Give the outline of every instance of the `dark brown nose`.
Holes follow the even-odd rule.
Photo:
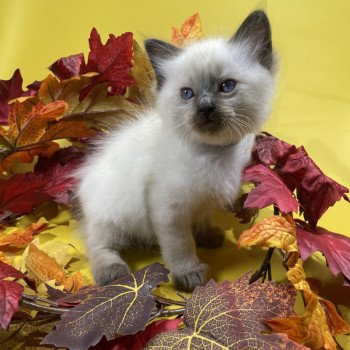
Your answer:
[[[198,106],[198,113],[206,117],[210,115],[215,109],[215,106],[211,104],[204,104],[206,105],[202,105]]]

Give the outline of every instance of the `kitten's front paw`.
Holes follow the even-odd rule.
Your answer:
[[[93,273],[95,281],[96,284],[101,286],[109,284],[115,280],[130,273],[130,269],[129,268],[126,264],[116,263],[115,264],[108,266],[102,266],[94,269],[94,273]]]
[[[185,291],[192,292],[196,286],[205,284],[207,280],[207,265],[203,263],[200,263],[193,269],[186,271],[185,269],[179,273],[173,272],[172,274],[176,287],[180,289]]]
[[[203,231],[201,231],[195,232],[195,240],[198,247],[202,247],[212,249],[212,248],[216,248],[222,245],[223,244],[224,236],[224,232],[218,227],[210,227]]]

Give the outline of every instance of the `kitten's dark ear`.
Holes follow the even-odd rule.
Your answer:
[[[157,78],[158,88],[160,88],[163,84],[165,79],[161,70],[161,67],[164,62],[173,58],[180,53],[181,49],[166,42],[156,39],[149,39],[145,40],[144,44]]]
[[[272,52],[271,31],[269,21],[267,15],[262,10],[258,10],[253,12],[246,18],[232,38],[231,37],[230,42],[234,43],[235,42],[240,42],[246,44],[254,57],[266,68],[270,70],[272,67],[273,56]]]

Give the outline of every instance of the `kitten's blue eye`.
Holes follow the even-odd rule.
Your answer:
[[[190,88],[182,88],[180,93],[182,98],[186,100],[187,100],[191,99],[194,95],[194,93],[192,89]]]
[[[219,91],[221,92],[228,93],[233,91],[236,85],[236,81],[231,79],[230,79],[223,81],[219,86]]]

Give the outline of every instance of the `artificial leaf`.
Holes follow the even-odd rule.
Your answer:
[[[44,340],[44,344],[52,344],[59,346],[67,347],[72,350],[85,349],[98,343],[104,335],[108,341],[114,339],[116,334],[122,335],[133,334],[140,330],[144,329],[150,317],[151,311],[156,306],[150,292],[161,282],[166,282],[168,271],[165,267],[158,263],[155,263],[131,274],[120,278],[111,284],[95,289],[93,293],[89,294],[81,303],[69,311],[62,315],[61,320],[57,325],[57,329],[48,335]]]
[[[74,126],[78,122],[83,123],[91,128],[102,129],[107,129],[135,116],[136,111],[140,109],[139,105],[130,102],[122,96],[106,96],[107,87],[106,84],[100,84],[93,88],[89,95],[81,101],[79,99],[79,91],[90,82],[90,77],[86,76],[72,78],[61,82],[54,77],[48,76],[43,82],[39,91],[38,96],[43,103],[48,103],[56,101],[63,100],[68,103],[68,109],[64,114],[62,119],[66,122],[74,122]]]
[[[8,116],[10,109],[9,102],[16,98],[24,95],[24,91],[22,90],[22,86],[23,80],[19,69],[17,69],[9,80],[0,80],[0,124],[7,124]]]
[[[19,310],[19,301],[24,288],[22,285],[16,282],[5,280],[4,279],[9,277],[18,278],[26,278],[26,276],[22,273],[11,266],[1,261],[0,262],[0,301],[1,299],[0,308],[0,325],[3,329],[7,329],[12,318],[13,314]]]
[[[298,252],[298,247],[296,239],[296,231],[294,222],[290,217],[273,216],[273,217],[265,219],[257,223],[249,229],[242,232],[237,243],[238,247],[256,245],[268,247],[276,247],[288,252]]]
[[[0,233],[0,246],[13,245],[24,245],[30,242],[35,238],[32,236],[44,230],[48,225],[47,223],[43,222],[36,222],[38,223],[33,223],[27,226],[26,228],[17,230],[8,234],[3,232],[4,233]]]
[[[36,348],[41,350],[40,343],[44,336],[53,330],[54,326],[58,320],[59,316],[54,315],[44,316],[38,316],[33,319],[16,320],[11,322],[9,329],[5,332],[0,330],[0,348],[4,350],[29,350],[31,346]]]
[[[287,277],[298,291],[302,291],[306,306],[304,311],[301,315],[284,318],[264,320],[264,322],[276,332],[283,332],[287,334],[289,338],[301,344],[308,346],[313,349],[318,349],[322,347],[326,349],[336,350],[336,344],[332,335],[348,333],[350,330],[350,325],[338,315],[334,306],[331,302],[325,300],[312,291],[309,284],[306,280],[305,273],[300,260],[287,271]]]
[[[82,274],[78,271],[67,278],[66,279],[63,284],[64,286],[64,290],[70,293],[74,293],[81,289],[84,283]]]
[[[243,176],[243,181],[250,181],[258,184],[256,188],[249,193],[244,205],[245,207],[252,208],[263,208],[272,204],[274,204],[279,208],[281,212],[287,213],[292,211],[297,212],[299,203],[294,197],[292,193],[284,183],[282,179],[272,170],[266,166],[261,164],[258,164],[247,167],[244,171]]]
[[[107,341],[104,337],[97,345],[90,348],[90,350],[143,350],[148,342],[155,336],[164,332],[177,329],[178,326],[182,321],[181,317],[176,319],[168,320],[163,320],[155,321],[147,326],[144,331],[140,331],[133,335],[129,335],[121,337],[111,341]]]
[[[46,184],[46,179],[36,179],[29,182],[25,174],[17,174],[6,180],[0,179],[0,210],[2,213],[7,212],[11,212],[21,214],[29,213],[38,205],[48,201],[51,197],[43,191]]]
[[[173,43],[179,46],[184,46],[201,38],[202,34],[200,18],[198,13],[196,13],[185,21],[180,29],[172,27],[172,43]]]
[[[312,228],[308,225],[298,220],[297,223],[297,238],[301,257],[304,261],[314,252],[319,251],[324,255],[327,261],[327,264],[331,272],[336,275],[340,273],[343,274],[349,283],[350,279],[350,238],[343,235],[331,232],[321,227]]]
[[[65,273],[63,269],[58,264],[54,259],[31,243],[28,249],[28,256],[26,257],[25,264],[29,276],[35,280],[37,284],[48,281],[54,278],[58,284],[63,284],[65,280]]]
[[[262,163],[266,165],[274,165],[278,167],[284,161],[288,154],[295,151],[296,147],[271,135],[264,137],[259,137],[254,147],[252,154],[254,161],[258,163]]]
[[[133,35],[129,32],[116,37],[111,33],[105,45],[102,44],[100,36],[94,27],[91,32],[89,41],[90,47],[90,51],[86,68],[86,72],[96,72],[100,74],[91,78],[89,83],[80,91],[80,100],[82,100],[89,94],[93,87],[101,83],[106,83],[109,88],[109,93],[113,95],[124,95],[127,87],[135,82],[130,73],[132,66],[132,55]]]
[[[133,44],[133,62],[132,75],[135,79],[135,83],[129,87],[129,91],[128,96],[131,100],[145,104],[153,105],[155,98],[153,90],[153,86],[155,81],[155,74],[148,57],[144,50],[142,50],[138,43],[134,39]]]
[[[292,190],[297,189],[297,197],[301,205],[300,210],[304,215],[305,219],[310,222],[311,225],[315,227],[319,219],[331,205],[332,206],[349,192],[349,190],[324,174],[321,170],[309,156],[303,146],[299,147],[292,153],[290,153],[281,166],[278,171],[287,185]]]
[[[60,59],[54,62],[49,68],[59,79],[64,80],[77,76],[81,74],[86,73],[86,68],[84,55],[81,52],[80,54],[72,55]]]
[[[157,349],[161,350],[180,349],[256,349],[307,349],[291,341],[283,334],[262,334],[266,329],[260,321],[266,318],[275,317],[284,317],[294,315],[293,309],[295,294],[292,287],[282,284],[278,286],[271,281],[263,284],[259,281],[249,285],[250,273],[233,282],[226,281],[219,285],[211,279],[205,287],[197,287],[187,303],[184,315],[185,328],[179,331],[166,332],[152,339],[146,348],[148,350]]]

